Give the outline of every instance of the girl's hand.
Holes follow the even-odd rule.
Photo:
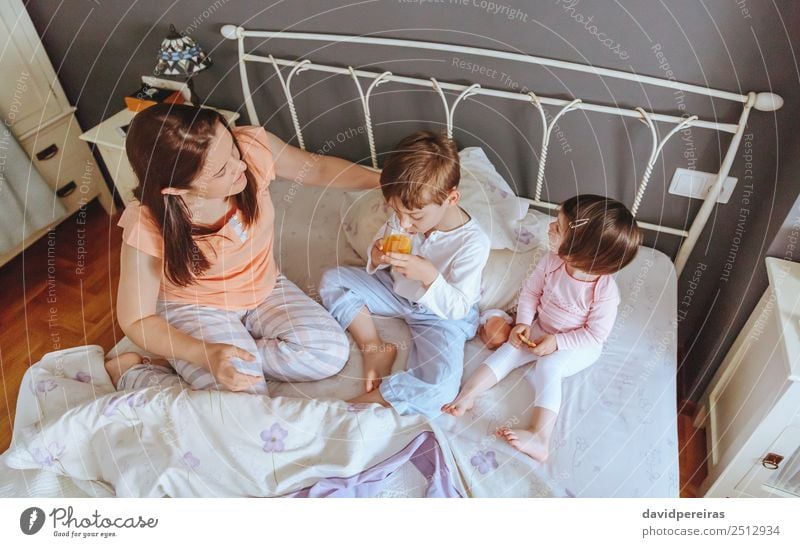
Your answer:
[[[530,334],[530,326],[523,324],[516,324],[512,329],[509,335],[508,341],[513,347],[518,348],[522,346],[529,347],[524,344],[520,338],[520,334],[526,338],[529,338]]]
[[[205,344],[205,363],[209,371],[220,384],[232,391],[244,391],[264,380],[263,376],[258,376],[241,373],[234,366],[231,360],[237,358],[250,362],[256,361],[256,357],[250,353],[236,346],[222,343]]]
[[[384,263],[383,256],[384,256],[383,252],[382,239],[377,239],[373,244],[370,252],[371,254],[371,263],[374,267]]]
[[[409,279],[420,281],[426,289],[435,281],[439,274],[438,270],[429,260],[417,255],[390,252],[386,254],[384,261],[392,266],[394,272],[398,273]]]
[[[557,350],[557,341],[555,336],[548,334],[535,341],[537,345],[532,350],[533,353],[538,356],[543,356],[551,354]]]

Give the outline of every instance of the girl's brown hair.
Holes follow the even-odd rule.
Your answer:
[[[380,178],[382,193],[387,201],[395,197],[407,209],[419,209],[431,203],[442,204],[450,191],[458,186],[460,179],[460,167],[457,144],[444,134],[439,134],[428,131],[421,131],[412,134],[400,141],[384,163]]]
[[[210,232],[192,224],[189,210],[181,196],[161,193],[164,188],[188,189],[202,170],[219,124],[230,130],[224,117],[215,110],[185,105],[158,104],[140,112],[133,118],[126,139],[126,153],[139,183],[132,194],[149,211],[161,232],[164,246],[163,263],[165,277],[175,285],[186,286],[211,266],[209,260],[198,247],[192,236],[203,236]],[[246,225],[250,225],[257,220],[259,213],[256,182],[248,166],[245,172],[247,184],[244,190],[233,197]],[[242,151],[234,136],[234,144]]]
[[[631,262],[635,256],[642,241],[642,234],[633,216],[626,206],[615,200],[597,195],[583,194],[564,201],[559,208],[568,223],[557,254],[566,262],[580,270],[593,275],[603,275],[615,273]]]

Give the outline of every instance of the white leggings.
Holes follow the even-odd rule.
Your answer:
[[[533,369],[526,374],[526,378],[532,385],[536,393],[534,406],[545,408],[556,413],[560,410],[562,394],[562,379],[575,374],[587,368],[598,359],[602,350],[602,346],[585,346],[570,350],[558,350],[548,355],[541,357],[536,356],[525,345],[517,349],[509,343],[505,343],[492,354],[485,362],[496,377],[498,382],[516,368],[535,361]]]

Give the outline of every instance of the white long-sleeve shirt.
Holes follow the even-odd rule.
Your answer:
[[[394,283],[393,288],[395,293],[413,302],[421,304],[439,317],[454,320],[463,319],[480,299],[481,276],[489,255],[491,242],[476,220],[471,219],[463,225],[450,231],[441,231],[435,230],[427,237],[422,234],[415,234],[412,239],[412,253],[429,260],[440,273],[426,291],[421,282],[391,272]],[[366,271],[373,275],[377,270],[390,267],[386,264],[373,265],[371,259],[371,248],[375,241],[382,238],[388,221],[379,230],[373,239],[367,252],[368,260]]]

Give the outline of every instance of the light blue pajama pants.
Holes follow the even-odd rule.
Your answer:
[[[363,268],[349,267],[338,267],[325,272],[321,282],[320,293],[323,303],[342,327],[347,328],[361,309],[366,306],[373,315],[402,318],[411,330],[412,342],[406,371],[394,374],[383,380],[379,388],[382,396],[400,414],[421,414],[431,419],[440,415],[442,405],[453,400],[458,393],[463,373],[464,343],[476,335],[479,315],[476,305],[463,320],[444,320],[423,306],[396,295],[393,290],[393,281],[387,270],[380,270],[373,275],[368,274]]]
[[[336,374],[341,371],[349,357],[349,343],[343,330],[330,314],[281,274],[272,291],[265,300],[251,310],[233,311],[176,302],[158,302],[157,311],[175,328],[205,342],[233,344],[256,356],[255,362],[233,359],[234,366],[242,373],[287,382],[319,380]],[[175,384],[178,378],[163,378],[170,373],[165,367],[141,366],[130,369],[120,378],[119,389],[130,389],[158,384],[163,386]],[[204,366],[182,360],[169,360],[179,375],[193,389],[224,389]],[[256,384],[252,392],[265,394],[267,390],[266,381]]]

